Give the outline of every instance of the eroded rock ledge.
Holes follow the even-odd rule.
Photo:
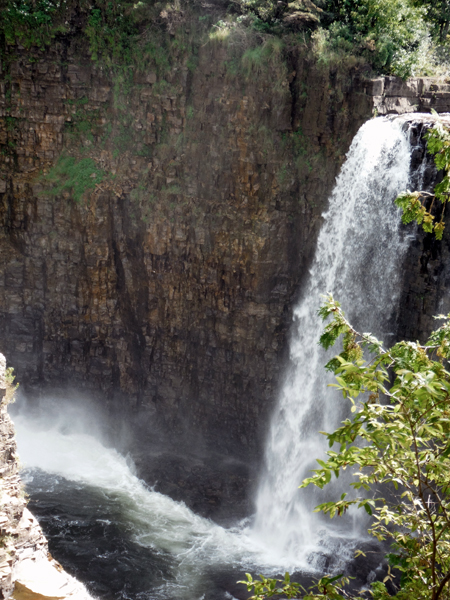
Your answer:
[[[421,112],[428,113],[432,109],[439,113],[450,111],[450,79],[439,79],[435,77],[429,77],[411,78],[406,81],[392,76],[368,80],[365,85],[365,92],[373,97],[374,109],[375,113],[379,115]]]
[[[12,394],[5,379],[6,360],[0,353],[0,540],[0,599],[13,598],[17,600],[55,600],[60,599],[87,600],[91,598],[84,586],[64,571],[62,567],[49,554],[47,541],[38,522],[28,509],[26,495],[20,478],[14,426],[7,412],[7,401]]]

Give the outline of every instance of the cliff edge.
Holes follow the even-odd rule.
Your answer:
[[[26,495],[20,478],[14,426],[7,412],[8,403],[13,399],[15,389],[9,380],[5,357],[0,353],[0,535],[0,599],[13,598],[17,600],[55,600],[59,599],[88,600],[92,598],[82,584],[65,572],[59,563],[52,558],[48,550],[48,543],[38,522],[28,509]]]

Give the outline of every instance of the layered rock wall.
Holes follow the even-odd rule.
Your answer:
[[[450,80],[430,77],[412,78],[406,81],[390,76],[370,80],[365,83],[366,93],[373,96],[375,114],[380,115],[414,113],[429,113],[432,109],[439,113],[445,113],[450,111]]]
[[[311,256],[326,199],[354,133],[372,111],[372,98],[354,86],[358,74],[325,71],[303,56],[293,53],[288,61],[249,75],[230,73],[231,49],[211,43],[199,49],[193,71],[181,59],[163,79],[155,73],[137,74],[125,92],[98,67],[78,55],[70,39],[62,45],[35,54],[31,63],[28,51],[9,47],[10,61],[3,69],[2,105],[3,125],[1,136],[6,151],[2,156],[0,261],[4,268],[0,282],[1,331],[4,347],[26,387],[44,389],[71,386],[88,394],[101,394],[113,412],[133,410],[144,433],[164,431],[198,445],[208,444],[219,450],[241,452],[259,448],[258,428],[273,403],[283,357],[292,304]],[[76,161],[93,160],[98,168],[89,197],[75,199],[72,187],[55,192],[50,182],[62,152]]]
[[[245,463],[261,454],[261,445],[285,360],[291,311],[306,274],[327,199],[352,138],[361,124],[376,111],[383,114],[449,106],[445,84],[420,79],[407,83],[391,78],[367,82],[360,72],[321,66],[300,49],[291,49],[278,61],[249,66],[242,63],[246,40],[227,44],[212,41],[172,56],[170,69],[133,70],[132,77],[109,72],[91,61],[76,33],[43,50],[26,51],[19,46],[7,47],[1,65],[0,98],[0,221],[0,346],[15,366],[26,393],[95,397],[112,415],[116,444],[121,424],[148,480],[172,479],[166,491],[175,497],[187,497],[187,488],[201,484],[203,496],[213,505],[244,486],[249,475],[241,475],[235,462],[224,466],[222,480],[211,483],[222,453]],[[166,443],[191,466],[170,466],[159,458],[149,467],[149,447],[158,448]],[[206,452],[214,464],[198,469],[190,454],[201,455]]]

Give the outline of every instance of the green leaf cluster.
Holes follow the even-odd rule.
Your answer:
[[[402,192],[395,200],[396,205],[402,209],[402,222],[406,224],[414,221],[423,226],[424,232],[433,233],[437,240],[441,240],[445,229],[444,215],[446,206],[450,196],[450,131],[437,119],[435,126],[426,132],[427,148],[428,152],[433,155],[437,169],[443,172],[442,181],[435,186],[433,193],[421,191],[410,191]],[[432,212],[435,205],[441,208],[438,222]]]
[[[429,41],[428,25],[425,21],[425,9],[419,6],[415,6],[408,0],[328,0],[326,9],[331,19],[329,27],[329,43],[332,48],[339,49],[352,48],[352,52],[364,57],[378,72],[391,73],[404,78],[413,74]]]
[[[67,30],[64,20],[59,17],[66,7],[65,0],[7,0],[6,5],[0,10],[0,29],[4,34],[7,43],[14,44],[18,39],[27,49],[34,45],[40,47],[50,44],[56,35]]]
[[[113,2],[97,2],[91,10],[85,32],[88,39],[92,60],[97,61],[101,59],[109,65],[118,64],[130,64],[133,59],[134,49],[137,33],[136,23],[133,21],[131,8],[129,2]]]
[[[301,31],[312,34],[314,48],[318,58],[324,62],[341,58],[356,57],[372,66],[374,70],[380,73],[397,75],[403,78],[419,74],[432,74],[440,52],[448,42],[448,18],[446,11],[438,10],[436,5],[449,5],[448,0],[319,0],[296,0],[292,2],[272,0],[234,0],[233,5],[238,5],[245,16],[244,21],[259,31],[273,33],[280,35],[287,31]]]
[[[346,469],[350,469],[356,479],[351,485],[355,495],[350,498],[344,493],[338,500],[322,503],[315,509],[333,517],[344,514],[352,505],[365,509],[372,519],[369,532],[380,541],[391,540],[395,550],[389,559],[403,574],[402,580],[397,583],[397,599],[434,600],[448,596],[448,584],[450,580],[450,373],[447,366],[450,355],[450,315],[438,317],[445,322],[430,337],[426,344],[401,341],[388,350],[371,335],[357,332],[346,319],[338,302],[329,294],[320,310],[322,319],[331,318],[321,339],[322,346],[328,348],[341,336],[344,350],[328,365],[336,375],[335,387],[351,402],[353,416],[344,421],[336,431],[326,434],[329,444],[327,461],[318,461],[319,467],[300,487],[315,485],[321,489]],[[377,584],[372,591],[375,598],[387,597],[383,584]]]
[[[414,4],[425,8],[426,12],[425,18],[431,25],[434,37],[443,43],[447,40],[450,22],[450,4],[449,0],[415,0]]]
[[[108,67],[125,68],[133,64],[140,67],[144,56],[148,54],[147,49],[142,46],[153,44],[159,50],[159,40],[151,40],[148,29],[150,25],[154,25],[164,10],[165,14],[172,9],[171,3],[154,0],[141,0],[137,2],[133,0],[4,0],[4,6],[0,11],[0,30],[8,44],[22,43],[27,49],[33,46],[43,47],[51,44],[58,35],[66,33],[82,33],[87,39],[92,60],[101,62]],[[165,27],[159,27],[158,32],[162,31]]]
[[[349,583],[349,578],[345,577],[341,574],[334,576],[325,576],[320,579],[313,585],[307,589],[298,583],[292,581],[287,571],[283,580],[271,578],[267,578],[263,575],[259,575],[259,579],[253,579],[250,574],[246,573],[247,580],[238,582],[247,586],[247,590],[254,593],[248,600],[263,600],[275,596],[281,596],[288,599],[292,599],[301,597],[305,600],[320,600],[324,599],[333,600],[345,600],[346,595],[343,591],[344,586]]]
[[[282,2],[271,0],[238,0],[241,10],[249,15],[252,27],[258,31],[268,33],[282,33],[287,30],[296,30],[308,28],[314,28],[320,24],[323,11],[322,6],[325,0],[293,0],[286,2]]]

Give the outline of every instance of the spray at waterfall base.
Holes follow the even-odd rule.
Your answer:
[[[338,398],[329,398],[328,380],[323,368],[328,359],[317,346],[321,325],[316,314],[322,292],[330,291],[340,300],[351,320],[385,340],[395,329],[402,262],[410,240],[399,225],[399,216],[392,199],[409,184],[411,150],[405,125],[408,118],[368,121],[355,138],[330,200],[307,283],[295,311],[291,347],[291,359],[270,428],[266,454],[266,466],[257,495],[255,523],[245,522],[231,528],[224,528],[198,516],[179,504],[145,486],[117,453],[102,446],[93,438],[57,428],[46,432],[32,446],[47,450],[42,454],[34,452],[31,467],[41,472],[29,471],[29,485],[36,484],[35,495],[46,495],[45,486],[62,499],[73,483],[81,494],[92,493],[93,504],[105,498],[113,519],[97,517],[88,527],[100,527],[106,537],[108,528],[115,521],[126,534],[127,552],[143,549],[154,571],[142,590],[136,582],[132,593],[150,593],[159,598],[202,596],[202,586],[213,585],[214,573],[234,573],[242,569],[274,575],[286,569],[318,574],[342,569],[357,570],[362,585],[375,576],[380,560],[379,550],[364,540],[362,546],[376,552],[373,563],[352,561],[354,549],[361,545],[366,523],[355,515],[337,529],[313,516],[313,507],[323,500],[319,496],[299,493],[298,486],[325,451],[318,430],[332,430],[344,415]],[[86,516],[66,520],[74,530],[86,523]],[[109,549],[103,554],[108,562],[118,557]],[[89,560],[84,566],[86,578],[91,573]],[[27,422],[19,422],[19,429],[27,430]],[[102,463],[109,465],[107,474],[102,471]],[[126,598],[126,588],[116,590]]]

